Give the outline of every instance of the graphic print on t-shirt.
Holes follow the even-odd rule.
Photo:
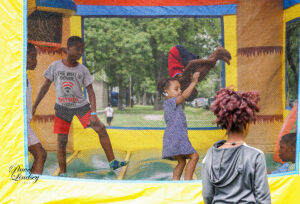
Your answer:
[[[73,86],[75,85],[71,82],[65,81],[67,82],[64,82],[62,83],[65,95],[66,94],[70,94]]]
[[[61,84],[62,89],[63,91],[63,95],[62,97],[58,97],[58,101],[64,105],[64,106],[68,106],[70,107],[75,106],[75,105],[79,100],[77,96],[76,98],[75,92],[73,89],[75,83],[76,77],[78,81],[79,80],[82,79],[82,75],[79,73],[62,71],[58,71],[57,73],[57,77],[59,77],[59,80],[58,80]]]
[[[59,60],[52,63],[44,73],[45,78],[53,82],[54,82],[56,99],[56,103],[63,106],[70,108],[78,108],[88,104],[88,99],[84,96],[83,89],[89,85],[93,84],[93,78],[90,74],[87,68],[83,65],[78,63],[78,65],[74,67],[68,67],[63,64],[62,60]]]

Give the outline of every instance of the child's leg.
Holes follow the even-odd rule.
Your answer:
[[[111,162],[115,158],[111,144],[109,136],[107,132],[104,124],[98,119],[95,123],[91,123],[91,127],[96,131],[99,137],[99,140],[102,147],[103,148],[106,155],[108,161]]]
[[[42,147],[41,143],[37,143],[37,144],[32,145],[28,148],[30,153],[33,155],[34,159],[34,161],[31,169],[31,173],[36,174],[42,174],[44,165],[45,162],[47,157],[47,153],[43,147]]]
[[[27,124],[28,136],[28,148],[29,152],[33,155],[34,159],[33,164],[31,169],[31,173],[38,174],[42,174],[44,165],[47,155],[46,151],[45,150],[42,146],[38,139],[38,138],[29,124],[30,124],[30,122],[29,120]]]
[[[109,117],[106,117],[106,121],[108,126],[110,126],[110,122]]]
[[[173,174],[173,180],[180,180],[180,178],[182,174],[184,168],[186,164],[186,159],[182,156],[177,156],[175,157],[178,162],[178,163],[174,169]]]
[[[57,155],[60,171],[61,174],[65,174],[66,172],[66,147],[68,140],[68,134],[58,134],[58,142]]]
[[[129,163],[126,161],[121,162],[116,160],[115,159],[114,153],[113,151],[109,136],[107,132],[104,124],[100,121],[98,117],[94,115],[92,117],[91,114],[91,110],[89,106],[90,105],[86,106],[85,106],[78,110],[76,115],[79,119],[82,124],[85,128],[89,125],[95,130],[99,137],[99,140],[102,147],[105,153],[111,169],[114,170],[123,166],[127,165]]]
[[[97,121],[93,123],[91,123],[91,127],[96,131],[99,137],[100,143],[103,148],[107,158],[109,162],[110,168],[113,170],[117,169],[128,164],[128,162],[126,161],[122,161],[122,162],[115,160],[115,158],[111,144],[110,139],[107,132],[104,124],[97,118]]]
[[[186,166],[184,179],[187,180],[192,180],[192,177],[196,167],[196,165],[199,159],[199,156],[197,152],[194,153],[190,155],[187,156],[190,158],[190,159],[187,164]]]

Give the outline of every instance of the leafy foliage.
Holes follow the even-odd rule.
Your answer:
[[[145,93],[155,94],[156,85],[159,79],[168,76],[168,53],[171,48],[178,44],[183,45],[193,53],[197,54],[202,58],[208,57],[217,46],[221,44],[221,34],[220,19],[216,18],[137,18],[87,18],[84,23],[85,27],[84,33],[85,37],[85,41],[86,63],[92,73],[105,73],[107,82],[112,86],[119,86],[120,90],[123,88],[129,88],[130,77],[134,80],[133,91],[135,95],[142,95]],[[206,81],[203,81],[198,87],[200,95],[207,97],[213,92],[219,88],[221,72],[221,64],[218,64],[216,68],[212,70]]]
[[[287,67],[287,76],[288,100],[296,100],[298,95],[298,89],[299,75],[298,77],[299,69],[299,51],[300,25],[300,21],[296,21],[291,23],[287,25],[286,34],[287,38],[286,47]]]

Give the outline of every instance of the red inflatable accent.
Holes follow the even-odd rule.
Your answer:
[[[297,116],[297,103],[295,103],[295,104],[287,117],[284,122],[277,139],[276,144],[275,150],[274,152],[273,159],[275,162],[284,163],[280,158],[279,156],[280,142],[281,139],[283,135],[290,133],[291,133],[292,129],[295,133],[296,132],[296,128],[294,128],[295,122],[296,124]]]
[[[47,54],[58,54],[63,55],[61,54],[66,53],[67,48],[62,47],[60,43],[54,43],[50,42],[38,41],[28,40],[28,42],[34,44],[37,48],[39,55],[40,53]]]

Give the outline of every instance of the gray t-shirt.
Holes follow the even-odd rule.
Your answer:
[[[93,83],[93,78],[90,74],[87,68],[83,65],[79,63],[76,67],[68,67],[63,64],[61,59],[52,63],[45,72],[44,76],[52,82],[54,81],[55,90],[56,94],[56,103],[65,107],[72,108],[76,108],[81,107],[89,103],[84,97],[83,88]]]

